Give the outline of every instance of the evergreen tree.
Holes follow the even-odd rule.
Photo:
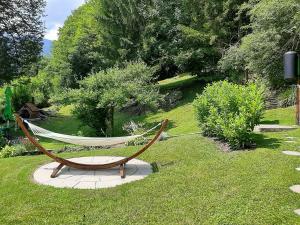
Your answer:
[[[148,0],[101,0],[100,2],[102,10],[98,13],[97,19],[101,26],[101,33],[103,40],[101,47],[102,54],[107,59],[106,68],[118,65],[123,65],[128,61],[138,60],[140,58],[142,46],[142,35],[146,24],[145,16],[146,10],[150,1]]]

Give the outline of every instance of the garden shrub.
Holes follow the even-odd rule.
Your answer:
[[[281,107],[287,107],[292,106],[296,104],[296,86],[291,86],[293,87],[289,87],[279,93],[281,94],[278,95],[279,105]]]
[[[236,149],[248,147],[252,144],[251,134],[254,128],[254,126],[258,124],[262,115],[264,107],[263,89],[254,84],[252,84],[245,86],[229,83],[228,81],[221,81],[208,85],[205,89],[202,95],[198,95],[194,102],[194,106],[196,110],[197,119],[204,135],[214,137],[216,137],[229,143],[232,149]]]
[[[49,102],[51,94],[52,94],[53,90],[53,85],[50,76],[42,70],[38,73],[38,75],[31,78],[32,92],[32,94],[34,98],[35,104],[41,108],[47,107],[50,106]]]
[[[14,156],[14,153],[16,149],[15,148],[15,147],[7,145],[0,151],[0,158],[6,158]]]
[[[12,81],[11,84],[13,87],[12,103],[13,107],[15,110],[19,110],[24,104],[32,101],[32,87],[30,78],[23,76],[25,77],[21,77]]]
[[[29,140],[22,137],[17,138],[19,139],[19,142],[20,144],[16,146],[20,147],[21,145],[24,150],[25,153],[25,151],[28,152],[32,152],[36,151],[36,146],[29,141]]]
[[[23,153],[27,153],[27,151],[24,145],[19,144],[17,145],[7,145],[3,148],[2,149],[1,151],[0,149],[0,158],[6,158],[20,156],[25,154]]]
[[[49,77],[47,77],[45,73],[41,72],[36,76],[32,77],[28,77],[26,76],[20,77],[11,81],[10,86],[12,86],[13,90],[12,103],[15,110],[19,110],[25,103],[31,102],[35,104],[40,107],[47,107],[49,106],[49,102],[50,96],[52,92],[53,86]]]

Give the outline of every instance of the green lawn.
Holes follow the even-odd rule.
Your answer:
[[[198,80],[197,76],[195,76],[185,73],[187,74],[181,74],[175,77],[174,77],[160,81],[159,82],[159,86],[161,90],[166,91],[172,89],[182,88],[191,86],[192,85],[196,82],[198,81]]]
[[[290,125],[294,125],[296,121],[295,116],[295,107],[290,107],[286,108],[282,108],[269,110],[265,113],[263,123],[268,124],[273,124]]]
[[[300,224],[299,216],[294,215],[293,209],[300,208],[300,197],[289,190],[289,186],[300,183],[300,174],[295,169],[300,163],[299,158],[282,154],[281,150],[293,150],[300,151],[300,129],[292,131],[276,133],[256,134],[255,138],[258,144],[256,149],[226,153],[221,151],[217,145],[212,141],[199,135],[184,136],[157,143],[139,158],[148,162],[158,162],[160,172],[152,174],[143,180],[109,189],[89,190],[56,189],[52,187],[38,185],[32,182],[32,173],[40,165],[51,161],[45,156],[32,156],[0,159],[0,224],[143,224],[252,224],[278,224],[293,225]],[[171,122],[167,132],[171,134],[180,134],[198,131],[197,125],[191,103],[197,92],[201,93],[201,85],[194,87],[187,87],[184,91],[184,99],[177,108],[166,112],[161,111],[141,117],[134,117],[130,118],[144,123],[149,127],[164,118],[169,118]],[[63,108],[60,112],[61,116],[40,125],[62,133],[77,134],[76,131],[91,132],[70,114],[70,108]],[[67,153],[59,154],[65,157],[73,157],[103,155],[116,155],[124,156],[129,155],[138,148],[128,147],[121,149],[117,149]],[[268,111],[265,115],[264,122],[275,121],[280,124],[294,124],[293,108]],[[116,114],[116,128],[129,119],[123,114]],[[51,142],[46,143],[43,139],[42,143],[54,147],[61,147],[59,143]],[[296,143],[286,143],[287,136],[294,136]],[[116,129],[116,134],[122,134],[121,129]]]
[[[280,142],[274,150],[271,146],[265,146],[252,151],[225,153],[221,152],[212,141],[198,136],[186,136],[188,137],[175,138],[156,144],[140,158],[149,162],[159,162],[159,173],[152,174],[144,180],[109,189],[95,190],[82,190],[58,189],[34,184],[31,180],[31,174],[39,165],[50,161],[46,156],[21,157],[5,159],[1,159],[0,170],[1,177],[0,188],[0,224],[294,224],[299,224],[299,219],[292,211],[300,206],[300,198],[291,192],[288,187],[299,182],[299,173],[294,170],[299,164],[299,158],[286,156],[281,153],[283,147]],[[128,155],[135,149],[131,148],[92,152],[70,153],[62,155],[68,157],[94,155]]]

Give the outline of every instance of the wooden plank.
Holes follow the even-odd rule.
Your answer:
[[[53,178],[57,177],[58,172],[61,170],[64,165],[63,164],[59,164],[59,166],[53,170],[53,171],[50,177]]]

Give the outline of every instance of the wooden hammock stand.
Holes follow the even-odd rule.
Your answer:
[[[47,150],[36,141],[31,135],[28,130],[23,123],[22,119],[19,115],[15,114],[15,117],[18,125],[22,130],[31,143],[37,147],[40,151],[55,161],[59,163],[59,166],[53,170],[52,175],[51,173],[51,178],[55,178],[60,170],[64,167],[62,166],[67,166],[73,168],[83,170],[95,170],[108,169],[116,167],[120,167],[120,174],[121,178],[125,178],[126,174],[125,173],[125,166],[127,162],[137,157],[145,151],[152,145],[154,144],[166,127],[168,123],[167,119],[163,121],[161,126],[159,130],[153,139],[147,143],[147,144],[134,154],[121,160],[115,162],[104,164],[85,164],[73,162],[69,160],[59,157],[52,153]]]

